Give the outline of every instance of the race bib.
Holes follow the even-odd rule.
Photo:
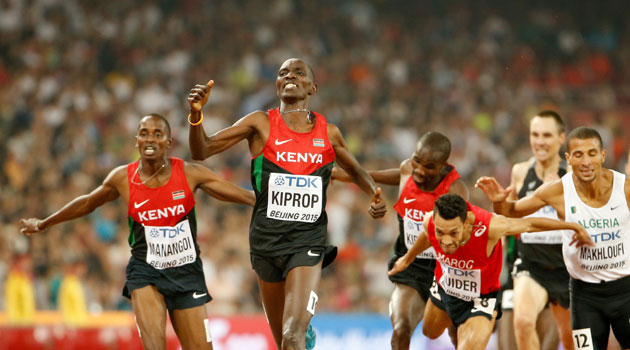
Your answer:
[[[322,178],[318,176],[300,175],[277,173],[271,173],[269,178],[268,191],[267,218],[286,221],[314,222],[318,220],[322,210],[323,192],[323,187]]]
[[[442,275],[440,279],[440,285],[447,294],[463,300],[470,301],[480,296],[481,284],[481,270],[477,269],[471,270],[464,270],[452,267],[448,265],[441,263],[442,271]]]
[[[424,232],[424,227],[422,221],[417,221],[407,217],[404,217],[403,220],[404,230],[404,234],[405,246],[409,249],[411,248],[421,233]],[[427,249],[416,256],[416,258],[432,259],[436,259],[436,254],[434,249],[432,246]]]
[[[485,313],[489,315],[493,315],[496,304],[496,298],[474,298],[473,301],[473,308],[471,311],[471,313],[481,312]]]
[[[146,262],[153,267],[159,270],[185,265],[196,261],[196,251],[188,219],[185,220],[172,227],[168,226],[144,226],[145,237],[147,244],[147,249]]]
[[[572,332],[575,349],[580,350],[593,350],[594,348],[591,335],[591,328],[585,328],[583,329],[573,330]]]
[[[620,230],[615,232],[605,233],[600,233],[595,246],[582,246],[577,249],[577,255],[581,265],[580,267],[586,271],[591,272],[622,268],[626,268],[628,261],[627,247],[625,247],[625,243],[620,236]],[[604,235],[610,239],[606,240],[601,239]],[[591,237],[593,240],[593,233]]]

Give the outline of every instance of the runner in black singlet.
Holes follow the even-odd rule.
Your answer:
[[[505,296],[513,295],[513,326],[516,343],[519,349],[531,350],[558,347],[556,339],[561,339],[565,349],[572,349],[569,307],[568,275],[562,256],[562,231],[536,233],[523,233],[515,242],[516,259],[512,270],[513,286],[513,293],[506,292]],[[516,200],[530,195],[544,183],[558,179],[566,173],[566,164],[560,156],[560,149],[565,138],[565,123],[556,111],[546,110],[540,112],[530,120],[529,139],[533,157],[526,161],[515,164],[512,170],[510,186],[514,189],[510,198]],[[531,215],[557,219],[555,208],[546,207]],[[557,327],[542,329],[541,324],[550,322],[541,318],[547,316],[546,305],[548,305]],[[511,329],[512,325],[500,323],[502,334],[506,328]],[[502,348],[511,348],[502,343]]]

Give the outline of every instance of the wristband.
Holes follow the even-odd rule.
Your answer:
[[[193,123],[190,119],[191,118],[191,114],[188,115],[188,121],[191,126],[197,126],[201,124],[203,120],[203,114],[204,113],[200,112],[201,117],[200,118],[197,122]]]

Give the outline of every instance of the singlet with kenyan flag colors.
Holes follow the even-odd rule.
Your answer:
[[[395,243],[394,249],[397,256],[403,256],[411,247],[415,242],[420,234],[424,231],[423,221],[426,214],[433,211],[434,204],[438,197],[448,192],[453,182],[460,178],[454,166],[447,165],[448,172],[433,191],[427,192],[420,189],[413,179],[413,176],[409,176],[404,186],[399,198],[394,207],[398,215],[399,227],[399,235]],[[435,250],[431,247],[416,256],[416,259],[435,259]]]
[[[195,199],[186,179],[184,171],[184,162],[177,158],[170,158],[172,170],[170,178],[165,185],[155,188],[150,188],[141,183],[136,170],[139,165],[139,161],[127,165],[127,171],[129,187],[128,219],[130,228],[129,243],[132,249],[132,256],[158,270],[169,270],[183,267],[186,271],[186,265],[196,262],[199,256],[199,248],[196,242],[196,236],[197,228],[195,210]]]
[[[326,248],[327,217],[325,211],[326,199],[326,192],[335,158],[335,152],[328,138],[326,118],[319,114],[310,111],[315,123],[311,132],[301,133],[292,131],[285,123],[278,109],[268,110],[270,129],[268,139],[260,155],[253,157],[251,167],[252,174],[251,178],[256,197],[250,228],[250,249],[253,254],[264,256],[273,256],[284,255],[314,248]]]
[[[500,239],[497,243],[489,257],[487,255],[487,250],[489,226],[493,214],[467,202],[468,212],[472,211],[475,216],[475,220],[471,231],[469,240],[453,254],[445,254],[441,248],[435,234],[435,228],[434,217],[430,218],[428,226],[428,237],[436,252],[437,260],[435,271],[435,278],[446,293],[463,300],[470,301],[483,295],[500,290],[499,276],[502,268],[502,247]]]

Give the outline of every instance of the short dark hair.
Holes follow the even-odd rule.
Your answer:
[[[567,137],[567,149],[571,152],[569,147],[571,139],[581,139],[581,140],[594,138],[598,140],[600,145],[600,151],[603,147],[602,139],[598,131],[592,128],[582,126],[576,128],[571,131]]]
[[[443,219],[450,220],[459,217],[463,223],[465,222],[467,215],[468,207],[466,201],[460,196],[456,194],[450,193],[441,196],[435,201],[434,210],[434,215],[439,214]]]
[[[566,126],[564,121],[560,115],[555,111],[551,110],[541,110],[536,116],[543,118],[553,118],[556,123],[557,129],[559,134],[564,133],[566,129]]]
[[[160,119],[165,123],[167,136],[170,138],[171,136],[171,129],[170,124],[166,118],[161,115],[157,113],[148,113],[150,114],[146,114],[143,118],[148,116],[151,117],[155,117]]]
[[[439,161],[446,162],[450,156],[451,148],[451,143],[449,139],[444,135],[438,132],[433,131],[429,131],[422,135],[417,143],[421,143],[423,147],[427,147],[434,155],[434,159]]]

